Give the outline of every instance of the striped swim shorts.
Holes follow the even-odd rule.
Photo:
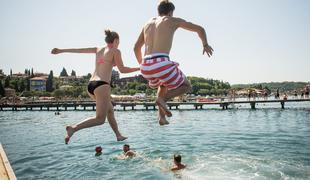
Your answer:
[[[172,61],[171,62],[168,54],[160,53],[155,53],[157,54],[153,54],[145,56],[140,66],[140,69],[143,77],[148,80],[150,88],[156,88],[162,85],[168,88],[168,90],[175,89],[182,85],[185,79],[185,77],[181,70],[178,67],[178,63]]]

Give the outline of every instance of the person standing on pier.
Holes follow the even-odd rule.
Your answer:
[[[67,145],[71,137],[74,133],[82,129],[100,125],[104,124],[106,117],[110,125],[115,134],[118,141],[122,141],[128,138],[123,136],[122,136],[118,129],[118,126],[114,116],[114,112],[113,107],[110,96],[111,90],[110,84],[112,71],[113,66],[117,66],[121,73],[129,73],[141,70],[139,67],[135,68],[125,67],[123,63],[120,50],[118,49],[119,43],[119,36],[115,31],[106,30],[105,33],[106,34],[105,41],[108,44],[102,48],[92,47],[94,48],[70,49],[62,49],[54,48],[51,53],[53,54],[66,53],[86,53],[95,54],[96,56],[95,70],[88,84],[88,93],[91,98],[96,101],[96,116],[88,118],[78,124],[72,125],[66,127],[67,134],[65,138],[65,142]]]
[[[166,103],[170,99],[182,95],[191,90],[191,86],[186,77],[178,67],[178,63],[171,61],[169,55],[172,44],[174,34],[177,29],[180,28],[197,33],[202,42],[203,54],[206,53],[209,57],[212,55],[213,51],[212,47],[208,44],[206,33],[203,27],[184,20],[180,18],[173,17],[173,13],[175,8],[174,4],[166,0],[162,0],[157,7],[158,11],[158,17],[151,18],[144,26],[135,44],[134,50],[137,60],[140,65],[142,75],[149,81],[149,87],[158,89],[156,103],[159,107],[159,125],[165,125],[170,123],[166,120],[166,116],[171,117],[172,115],[168,109]],[[141,49],[144,44],[145,46],[144,58],[142,56]]]

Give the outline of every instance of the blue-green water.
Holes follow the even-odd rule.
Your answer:
[[[121,132],[130,138],[124,142],[117,142],[108,123],[101,126],[83,130],[74,135],[69,145],[65,145],[63,141],[65,133],[64,125],[75,123],[89,116],[95,115],[93,111],[62,111],[60,116],[55,116],[53,112],[28,111],[12,112],[0,112],[0,141],[4,147],[18,179],[151,179],[286,179],[310,179],[310,103],[305,103],[301,105],[296,104],[281,111],[278,104],[274,108],[270,107],[253,110],[246,108],[226,110],[215,109],[199,110],[185,110],[173,111],[173,116],[170,120],[170,125],[162,127],[156,123],[156,111],[116,111],[116,116]],[[187,165],[187,169],[176,174],[169,171],[172,164],[172,157],[174,153],[182,154],[183,162]],[[121,160],[116,157],[122,153],[122,147],[123,143],[128,143],[138,153],[138,157],[131,159]],[[95,157],[95,148],[98,144],[103,147],[103,155]]]

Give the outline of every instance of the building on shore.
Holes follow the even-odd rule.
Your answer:
[[[131,82],[140,82],[147,83],[147,82],[143,77],[142,75],[135,75],[137,76],[129,77],[122,78],[114,82],[114,84],[122,88],[126,86],[126,84],[130,83]]]
[[[30,79],[30,90],[33,91],[46,91],[46,84],[47,78],[43,76],[44,77],[35,77]]]
[[[82,85],[84,83],[84,79],[83,77],[75,76],[60,76],[59,78],[62,84],[65,85],[78,84]]]
[[[6,88],[4,89],[5,91],[5,96],[8,97],[15,97],[16,96],[16,92],[15,89],[10,88]]]
[[[12,74],[12,78],[23,79],[25,79],[29,77],[27,74],[22,73],[18,72],[20,73],[16,73]]]

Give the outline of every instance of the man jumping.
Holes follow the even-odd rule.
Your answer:
[[[175,10],[175,6],[167,0],[162,0],[158,6],[158,17],[152,18],[145,24],[139,36],[134,48],[135,55],[140,65],[141,72],[144,78],[147,79],[151,88],[158,88],[156,103],[159,107],[159,125],[165,125],[170,123],[165,119],[172,116],[166,105],[166,101],[172,98],[179,96],[188,92],[191,90],[191,86],[186,77],[178,67],[178,63],[171,61],[169,55],[171,49],[174,33],[179,27],[197,33],[202,42],[203,50],[203,54],[206,53],[210,58],[213,52],[212,47],[208,44],[204,28],[200,26],[184,20],[180,18],[173,17],[173,11]],[[143,45],[145,45],[144,57],[142,58],[141,50]]]

